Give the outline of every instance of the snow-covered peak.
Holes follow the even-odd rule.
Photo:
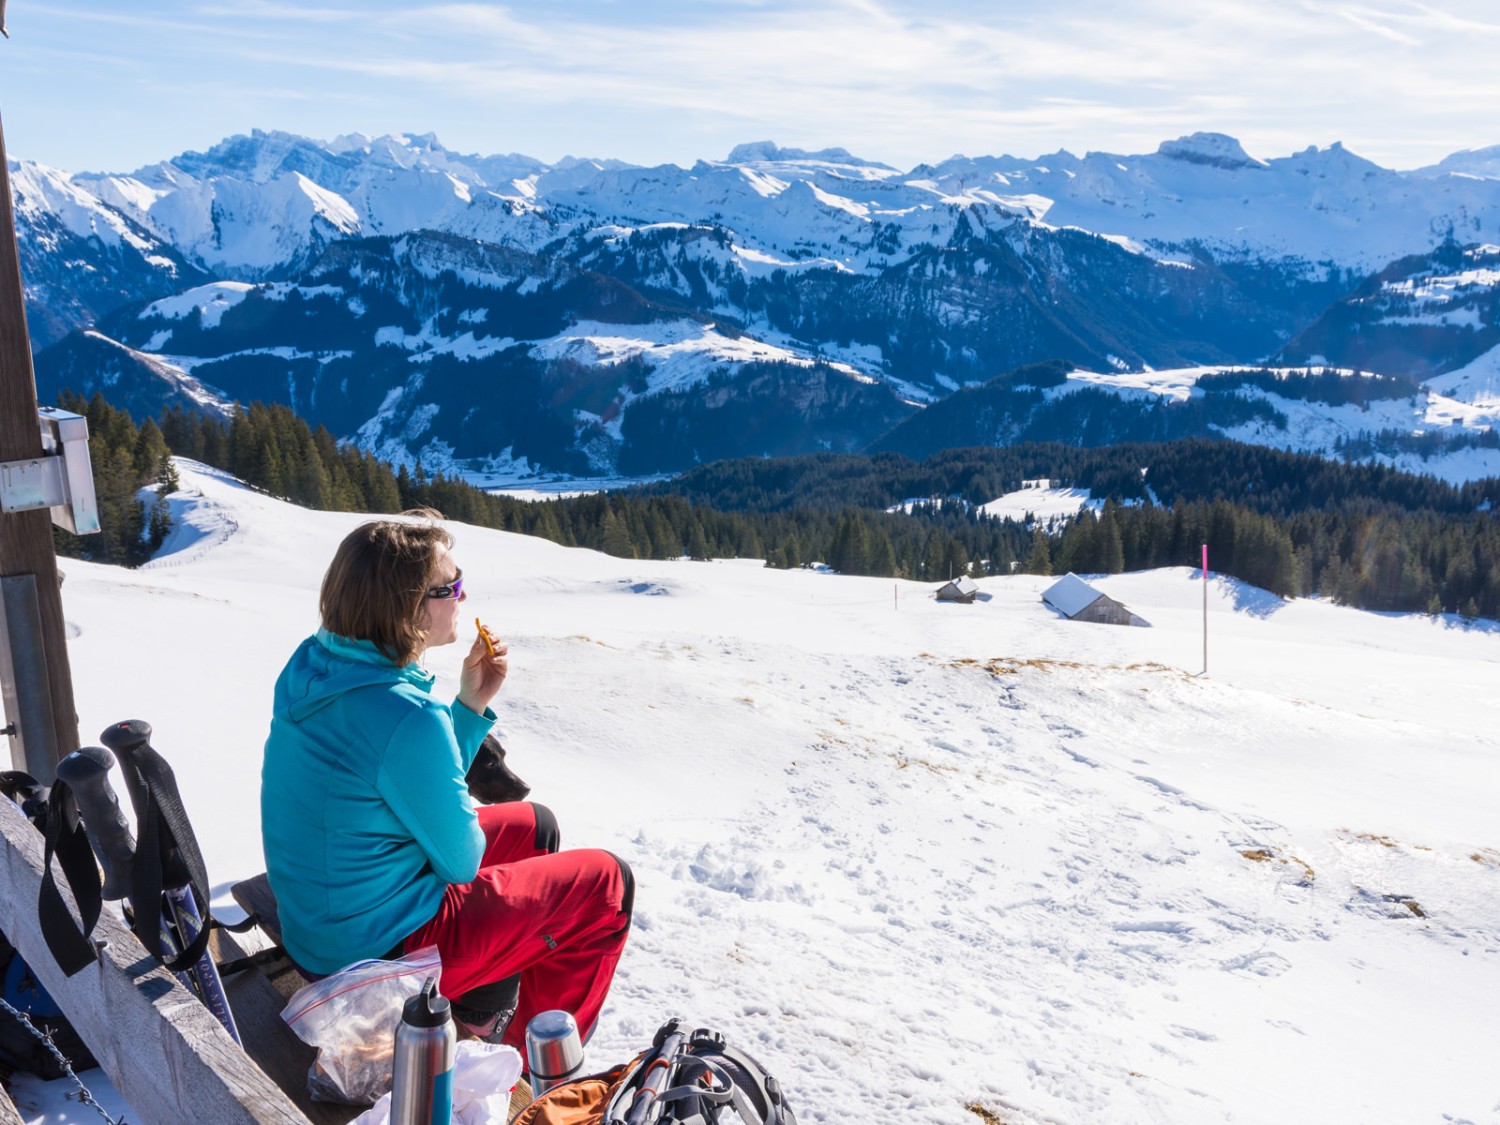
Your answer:
[[[51,216],[72,234],[84,239],[96,238],[105,246],[113,247],[125,243],[137,251],[146,252],[153,248],[152,240],[118,211],[90,192],[75,184],[67,173],[32,161],[8,162],[8,167],[15,212],[33,225],[45,216]]]
[[[1450,175],[1492,179],[1500,179],[1500,144],[1483,148],[1463,151],[1450,155],[1435,165],[1417,169],[1412,172],[1413,176],[1433,177]]]
[[[779,146],[770,140],[737,145],[730,153],[725,162],[730,164],[779,163],[823,164],[860,168],[871,168],[889,172],[898,171],[888,165],[862,159],[851,154],[843,147],[832,147],[814,151]]]
[[[264,131],[256,129],[248,136],[241,134],[230,137],[202,153],[189,151],[175,157],[169,162],[180,170],[200,179],[222,176],[232,176],[262,185],[285,173],[300,172],[319,182],[325,182],[352,164],[349,157],[332,151],[318,141],[281,131]]]
[[[1208,132],[1195,133],[1162,143],[1158,149],[1158,155],[1195,164],[1209,165],[1222,168],[1267,167],[1265,162],[1252,158],[1246,153],[1237,139],[1224,134]]]

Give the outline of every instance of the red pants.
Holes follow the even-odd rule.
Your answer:
[[[478,816],[487,844],[474,882],[450,885],[435,917],[405,940],[407,950],[436,944],[442,961],[441,992],[455,998],[470,989],[521,974],[517,1011],[502,1039],[524,1052],[524,1032],[532,1016],[544,1010],[561,1009],[573,1014],[585,1042],[592,1033],[624,946],[630,922],[630,878],[622,862],[606,851],[591,849],[549,853],[532,804],[520,802],[478,807]]]

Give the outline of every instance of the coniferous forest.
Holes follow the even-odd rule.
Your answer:
[[[947,450],[918,462],[896,453],[724,461],[702,466],[668,482],[539,503],[492,495],[454,478],[393,466],[309,426],[286,406],[253,404],[226,422],[176,408],[140,424],[96,395],[90,402],[65,394],[58,404],[87,416],[103,533],[85,538],[56,531],[59,554],[133,566],[149,558],[170,528],[165,495],[178,485],[168,454],[188,457],[232,473],[257,489],[315,509],[387,513],[428,506],[455,520],[533,535],[622,557],[752,557],[784,569],[821,561],[839,572],[941,582],[955,575],[1098,573],[1196,564],[1206,542],[1212,568],[1285,596],[1318,595],[1365,609],[1500,617],[1500,480],[1454,485],[1369,464],[1349,464],[1224,441],[1197,440],[1087,448],[1041,444]],[[1042,477],[1091,492],[1104,506],[1054,524],[997,519],[978,506]]]

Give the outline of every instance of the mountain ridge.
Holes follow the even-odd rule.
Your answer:
[[[903,172],[834,148],[809,151],[756,141],[687,168],[584,159],[546,164],[518,154],[487,158],[450,152],[431,134],[315,140],[260,130],[123,175],[74,175],[19,164],[18,199],[39,347],[86,327],[193,376],[224,399],[284,401],[305,412],[344,385],[319,422],[394,459],[517,457],[568,472],[663,471],[647,451],[651,439],[693,463],[716,456],[861,448],[914,410],[1033,362],[1058,359],[1090,374],[1089,386],[995,427],[1042,439],[1130,430],[1099,388],[1140,395],[1116,375],[1320,361],[1342,369],[1404,363],[1433,378],[1483,361],[1498,314],[1490,300],[1453,306],[1447,328],[1381,323],[1404,341],[1371,356],[1347,353],[1366,322],[1341,313],[1374,275],[1451,249],[1500,221],[1500,179],[1482,175],[1491,150],[1454,155],[1453,171],[1391,172],[1335,144],[1262,161],[1226,134],[1192,133],[1138,156],[959,157]],[[1286,412],[1251,389],[1225,396],[1188,433],[1208,425],[1276,442]],[[155,377],[88,341],[40,365],[48,381],[98,355],[101,373],[129,371],[156,395]],[[1456,433],[1490,424],[1480,379],[1442,422]],[[89,304],[61,301],[82,262],[111,285]],[[731,401],[767,446],[747,448],[715,412]],[[1407,414],[1387,417],[1400,438],[1432,424],[1433,408],[1414,399]],[[1138,419],[1145,433],[1192,413],[1185,405]],[[178,317],[165,315],[162,299],[207,287]],[[817,404],[801,430],[777,420],[779,393],[792,414]],[[1356,435],[1330,420],[1316,447]],[[536,419],[536,433],[518,434],[516,418]],[[1395,275],[1385,306],[1405,298]],[[231,285],[255,287],[228,305]],[[457,412],[501,420],[460,423]]]

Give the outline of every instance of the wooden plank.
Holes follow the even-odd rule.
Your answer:
[[[363,1111],[361,1107],[312,1100],[308,1093],[308,1072],[317,1050],[300,1040],[279,1016],[288,998],[263,972],[248,968],[224,980],[225,989],[248,1055],[280,1087],[314,1125],[344,1125]],[[215,960],[222,961],[242,957],[256,951],[249,935],[240,936],[224,930],[214,930]],[[283,971],[292,990],[306,983],[287,963]]]
[[[63,1011],[132,1109],[132,1119],[148,1123],[211,1122],[217,1125],[309,1125],[308,1118],[229,1036],[203,1004],[151,958],[121,922],[106,910],[92,936],[101,947],[98,964],[67,978],[57,966],[41,935],[36,906],[42,871],[43,839],[11,801],[0,802],[0,925]],[[72,904],[65,885],[61,893]]]
[[[5,1089],[0,1086],[0,1125],[24,1125],[22,1119]]]
[[[278,945],[282,940],[279,919],[279,907],[270,886],[267,873],[263,872],[251,878],[237,883],[230,888],[230,892],[235,901],[247,914],[256,916],[258,926]]]
[[[528,1081],[523,1077],[512,1092],[507,1121],[513,1120],[534,1100]]]

